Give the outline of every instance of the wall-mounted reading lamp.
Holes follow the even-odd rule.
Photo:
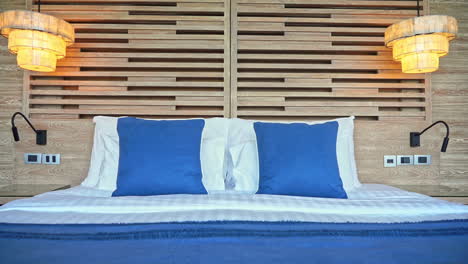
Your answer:
[[[36,134],[36,144],[39,145],[46,145],[47,143],[47,130],[37,130],[31,123],[25,115],[20,112],[15,112],[17,113],[14,113],[11,119],[12,131],[14,139],[16,142],[20,140],[18,130],[14,122],[16,116],[19,115],[23,117]]]
[[[441,152],[446,152],[447,147],[449,142],[449,127],[447,123],[443,121],[439,121],[435,122],[420,132],[410,132],[410,146],[413,147],[419,147],[420,145],[420,136],[429,129],[433,127],[435,125],[439,123],[442,123],[446,128],[446,135],[443,141],[442,147],[441,148]]]

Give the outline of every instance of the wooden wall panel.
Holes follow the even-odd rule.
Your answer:
[[[10,120],[11,114],[22,109],[22,96],[23,70],[16,68],[16,58],[9,53],[7,47],[7,39],[0,37],[0,185],[6,183],[11,182],[14,178],[14,166],[15,168],[14,151],[11,133]],[[12,9],[25,9],[25,0],[11,0],[9,1],[0,1],[0,12]]]
[[[440,166],[441,181],[439,181],[439,185],[444,186],[443,191],[438,196],[446,195],[448,193],[456,199],[461,200],[465,197],[468,202],[468,171],[468,67],[467,63],[468,53],[468,1],[448,0],[431,0],[429,3],[431,14],[444,14],[453,16],[458,19],[459,32],[456,40],[450,42],[450,54],[440,59],[440,69],[436,72],[432,74],[431,83],[432,88],[433,120],[446,120],[450,125],[451,130],[450,139],[450,145],[448,151],[441,155]]]
[[[125,115],[158,117],[229,116],[229,56],[229,22],[229,13],[224,0],[181,0],[143,1],[73,0],[41,0],[41,11],[64,19],[73,24],[76,31],[76,43],[67,50],[67,58],[58,61],[56,73],[41,73],[31,72],[27,91],[29,95],[28,110],[32,118],[69,118],[73,119],[86,118],[98,115]]]
[[[423,74],[402,74],[400,64],[392,60],[391,50],[384,47],[383,39],[385,28],[391,24],[416,14],[416,1],[338,1],[300,0],[232,0],[231,25],[232,115],[238,117],[264,119],[318,119],[354,115],[361,119],[380,120],[430,120],[430,96],[428,84]]]

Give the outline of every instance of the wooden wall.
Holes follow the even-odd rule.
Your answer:
[[[12,140],[10,121],[11,114],[16,111],[20,111],[22,108],[23,71],[16,66],[16,58],[9,53],[7,47],[7,40],[0,36],[0,185],[14,181],[14,169],[15,165],[14,152],[14,148]],[[0,1],[0,12],[12,9],[22,9],[26,8],[26,0],[13,0],[9,1]]]
[[[239,7],[244,13],[237,18],[229,13],[231,24],[220,23],[217,13],[225,2],[212,0],[200,1],[217,6],[212,14],[205,10],[200,14],[215,32],[206,35],[206,30],[191,32],[177,31],[178,24],[190,27],[184,19],[187,14],[173,13],[173,6],[153,6],[145,13],[136,5],[132,6],[136,13],[132,15],[148,21],[141,25],[126,23],[114,26],[111,16],[104,20],[96,15],[87,16],[86,5],[80,5],[81,11],[72,10],[52,11],[67,8],[63,0],[42,0],[51,5],[42,5],[43,11],[74,20],[79,26],[77,44],[70,49],[69,57],[59,63],[59,70],[51,76],[33,73],[30,84],[26,75],[25,92],[32,87],[32,97],[22,93],[23,73],[15,67],[15,57],[6,52],[6,40],[1,39],[0,106],[0,184],[13,183],[59,183],[78,184],[86,175],[92,141],[93,125],[89,118],[95,114],[129,114],[143,116],[236,116],[252,118],[313,119],[355,114],[360,117],[356,126],[356,153],[361,181],[383,183],[438,196],[449,196],[459,200],[468,195],[468,97],[466,82],[468,67],[462,63],[467,54],[467,4],[459,1],[433,0],[429,3],[431,13],[453,15],[458,19],[460,26],[460,37],[452,43],[450,54],[441,60],[441,69],[427,80],[417,75],[408,77],[401,74],[390,59],[389,51],[378,45],[385,25],[400,17],[410,16],[412,9],[389,12],[377,25],[366,25],[373,33],[369,35],[356,32],[344,35],[335,33],[357,26],[346,22],[358,15],[375,20],[375,14],[363,14],[365,8],[356,9],[332,8],[332,17],[314,17],[300,15],[312,8],[315,12],[325,12],[326,6],[294,6],[282,11],[272,0],[240,1]],[[32,135],[27,128],[21,129],[22,142],[12,144],[8,116],[23,106],[30,110],[38,127],[49,129],[49,142],[48,146],[36,146]],[[421,148],[408,148],[408,132],[421,130],[432,116],[432,120],[443,119],[451,123],[452,135],[448,153],[438,153],[444,131],[438,128],[424,135]],[[382,160],[386,154],[433,154],[433,165],[421,167],[413,166],[383,169]],[[23,152],[62,153],[62,166],[24,165],[22,159]],[[318,50],[325,49],[339,51],[342,45],[347,49],[374,50],[367,55],[346,52],[342,54],[301,54],[303,44]],[[118,13],[128,7],[117,0],[118,4],[106,6],[104,12]],[[16,0],[0,5],[2,9],[21,8],[25,1]],[[194,41],[217,43],[214,50],[189,45]],[[161,9],[177,23],[153,24],[161,20]],[[314,23],[325,23],[324,32],[318,34],[309,32]],[[243,27],[266,36],[261,39],[238,30]],[[275,32],[261,32],[262,24],[274,24]],[[181,2],[189,9],[196,9],[197,5],[187,5],[187,1],[157,1],[158,3]],[[150,93],[157,98],[130,95],[129,92]],[[169,49],[172,43],[187,48],[182,52]],[[302,47],[295,52],[282,52],[282,47]],[[101,31],[85,29],[92,24],[106,28]],[[146,31],[154,27],[165,27],[164,32]],[[225,40],[228,31],[239,41]],[[414,1],[397,1],[398,5],[411,5]],[[356,55],[366,56],[364,61],[354,62]],[[407,95],[413,93],[423,93],[408,100]],[[342,23],[345,29],[338,29],[334,23]],[[196,63],[207,66],[199,72]],[[114,49],[97,48],[100,44],[104,47],[111,45]],[[100,94],[104,90],[117,97]],[[208,55],[199,63],[200,54]],[[311,43],[309,35],[319,40]],[[288,34],[294,41],[283,39]],[[331,6],[342,1],[330,1]],[[432,93],[427,84],[432,81]],[[356,68],[359,72],[345,72]],[[284,15],[292,10],[293,16]],[[366,83],[367,77],[375,80]],[[124,38],[130,43],[121,43]],[[301,68],[299,72],[292,69]]]
[[[459,32],[457,40],[450,45],[450,55],[441,59],[440,70],[433,74],[431,79],[432,87],[432,94],[433,120],[445,120],[451,124],[451,141],[450,150],[441,156],[440,166],[439,170],[442,180],[438,183],[446,187],[437,189],[438,188],[427,187],[433,189],[432,193],[439,195],[445,195],[450,194],[460,196],[468,196],[468,67],[466,58],[468,58],[468,1],[448,0],[431,0],[429,4],[431,14],[444,14],[451,15],[457,18],[459,27]]]

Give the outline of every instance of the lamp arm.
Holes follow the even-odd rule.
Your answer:
[[[15,125],[14,121],[16,116],[18,115],[22,116],[25,121],[26,121],[36,134],[38,133],[38,132],[31,123],[25,115],[20,112],[15,112],[17,113],[14,113],[11,119],[11,123],[12,127],[15,127]]]
[[[428,130],[437,124],[442,123],[446,128],[446,136],[444,137],[448,138],[449,136],[449,127],[447,123],[443,121],[439,120],[441,121],[437,121],[432,124],[423,130],[424,131],[419,132],[419,135],[421,135]]]
[[[442,147],[441,148],[441,152],[446,152],[448,146],[449,140],[449,127],[447,123],[443,121],[437,121],[432,124],[420,132],[411,132],[410,135],[410,146],[413,147],[419,147],[420,145],[420,136],[428,130],[437,124],[441,123],[441,124],[445,125],[446,129],[446,135],[443,141]]]

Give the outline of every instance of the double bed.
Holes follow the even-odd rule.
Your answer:
[[[163,121],[128,118],[97,117],[93,149],[88,176],[81,184],[70,189],[51,192],[12,202],[0,207],[0,263],[14,264],[21,263],[134,263],[138,264],[193,263],[383,263],[468,263],[468,207],[383,185],[360,183],[354,158],[353,117],[315,123],[266,123],[236,119],[220,119]]]
[[[69,189],[45,193],[32,198],[13,201],[0,208],[0,256],[3,263],[238,263],[244,261],[255,263],[466,263],[468,259],[468,207],[383,185],[373,184],[364,184],[359,188],[348,194],[348,199],[339,199],[269,195],[228,193],[204,195],[188,195],[184,194],[136,197],[111,197],[111,192],[80,186]]]

